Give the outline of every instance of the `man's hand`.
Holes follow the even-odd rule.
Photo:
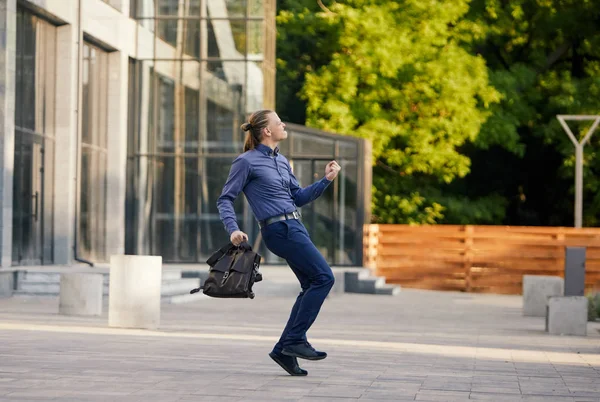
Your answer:
[[[334,180],[337,176],[341,168],[336,161],[332,161],[327,164],[325,174],[326,178],[330,181]]]
[[[235,231],[231,234],[230,239],[231,243],[237,246],[243,242],[248,240],[248,236],[244,232],[237,230],[239,231]]]

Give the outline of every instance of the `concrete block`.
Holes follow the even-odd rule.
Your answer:
[[[0,298],[5,297],[10,297],[13,295],[15,274],[14,271],[0,271]]]
[[[588,299],[584,296],[552,296],[548,300],[546,319],[546,330],[549,334],[558,335],[572,335],[587,336],[588,307]]]
[[[102,315],[103,293],[103,275],[100,273],[62,273],[60,277],[59,308],[59,314],[68,315]]]
[[[162,257],[158,256],[114,255],[110,259],[109,310],[108,319],[108,327],[153,329],[159,328],[160,320],[161,291],[162,273]]]
[[[345,292],[352,293],[360,293],[362,289],[361,288],[361,282],[369,278],[370,276],[370,271],[367,269],[361,269],[359,270],[345,271]]]
[[[564,292],[564,296],[583,296],[585,288],[585,273],[586,251],[586,247],[566,247],[565,251]]]
[[[523,275],[523,315],[526,316],[545,317],[546,313],[547,298],[551,296],[562,296],[564,291],[564,281],[562,278],[554,276],[530,275]]]

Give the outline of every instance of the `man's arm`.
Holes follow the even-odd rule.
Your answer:
[[[320,180],[304,188],[301,187],[296,178],[292,172],[288,165],[289,172],[290,176],[290,189],[294,202],[297,207],[301,207],[313,201],[319,197],[329,185],[332,182],[325,177]]]
[[[219,212],[220,218],[224,225],[230,236],[234,232],[239,230],[233,204],[237,197],[246,185],[251,169],[250,164],[246,159],[238,157],[232,164],[228,178],[224,186],[221,194],[217,201],[217,207]]]

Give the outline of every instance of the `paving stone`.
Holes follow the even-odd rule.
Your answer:
[[[132,331],[107,328],[107,315],[90,318],[58,316],[51,298],[24,301],[19,296],[0,301],[0,400],[34,400],[139,402],[212,401],[401,401],[410,400],[449,401],[486,400],[493,401],[600,402],[600,359],[597,346],[600,342],[599,323],[589,323],[588,337],[556,337],[543,333],[543,321],[520,315],[520,296],[468,295],[450,292],[427,292],[407,289],[394,298],[345,295],[327,300],[321,314],[309,333],[311,343],[328,352],[328,358],[322,361],[299,361],[310,374],[305,377],[290,377],[267,356],[279,336],[294,300],[280,297],[257,297],[254,301],[208,299],[195,303],[161,306],[161,327],[156,331]]]

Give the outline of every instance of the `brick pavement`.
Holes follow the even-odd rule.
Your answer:
[[[107,316],[87,318],[58,315],[58,298],[18,298],[0,299],[0,401],[201,401],[466,401],[470,400],[507,401],[600,401],[600,323],[589,323],[587,337],[550,336],[544,333],[544,319],[521,316],[521,297],[405,290],[397,297],[346,294],[329,298],[308,337],[314,346],[330,353],[324,361],[300,363],[310,374],[306,377],[290,377],[271,361],[267,354],[280,333],[294,299],[290,297],[261,297],[258,286],[256,300],[232,300],[206,299],[183,305],[163,305],[160,331],[113,329],[107,327]]]

